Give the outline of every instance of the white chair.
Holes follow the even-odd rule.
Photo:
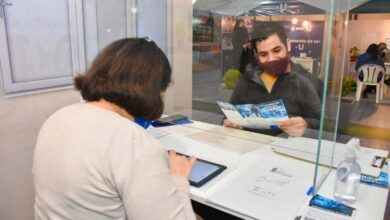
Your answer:
[[[389,80],[390,78],[390,70],[386,68],[386,73],[382,82],[382,90],[383,92],[381,94],[381,101],[383,98],[383,96],[387,94],[387,87],[389,86],[384,83],[385,80]]]
[[[359,67],[356,73],[358,77],[361,73],[363,76],[362,82],[358,79],[357,82],[356,100],[359,101],[360,99],[361,94],[363,86],[364,85],[371,85],[376,86],[376,103],[380,102],[378,101],[384,96],[380,94],[383,93],[382,89],[383,85],[382,81],[384,80],[385,72],[384,68],[382,66],[375,64],[366,64]],[[378,83],[378,77],[381,77],[381,79]]]

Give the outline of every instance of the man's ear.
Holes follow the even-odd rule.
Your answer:
[[[291,50],[291,42],[289,38],[287,38],[287,49],[289,53]]]

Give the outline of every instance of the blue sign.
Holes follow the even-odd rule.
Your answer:
[[[298,21],[294,24],[290,21],[285,21],[280,23],[282,23],[286,31],[291,44],[291,48],[290,55],[296,57],[300,57],[301,55],[305,55],[309,57],[315,58],[319,58],[321,57],[323,41],[324,25],[324,21]]]

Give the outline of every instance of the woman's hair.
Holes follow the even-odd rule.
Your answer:
[[[371,59],[375,61],[378,59],[379,52],[379,48],[377,44],[373,44],[369,45],[369,46],[366,51],[367,54],[369,54]]]
[[[74,81],[76,89],[80,91],[84,100],[89,101],[98,101],[102,99],[115,104],[124,109],[134,117],[139,117],[148,120],[153,120],[161,116],[164,108],[162,94],[167,88],[171,81],[171,68],[168,59],[158,46],[154,42],[139,38],[127,38],[113,42],[100,52],[93,62],[92,65],[85,74],[75,77]]]

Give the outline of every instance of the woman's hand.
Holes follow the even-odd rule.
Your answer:
[[[192,169],[196,161],[196,158],[192,156],[190,157],[183,156],[181,155],[177,155],[175,151],[174,150],[170,150],[169,153],[169,157],[170,169],[171,175],[180,176],[182,176],[188,179],[190,175]]]
[[[305,132],[308,127],[308,125],[306,121],[301,117],[292,117],[288,119],[281,122],[280,121],[279,128],[285,132],[290,136],[302,136]]]
[[[239,129],[243,129],[244,128],[240,126],[236,124],[235,124],[227,119],[226,118],[223,122],[223,126],[228,127]]]

